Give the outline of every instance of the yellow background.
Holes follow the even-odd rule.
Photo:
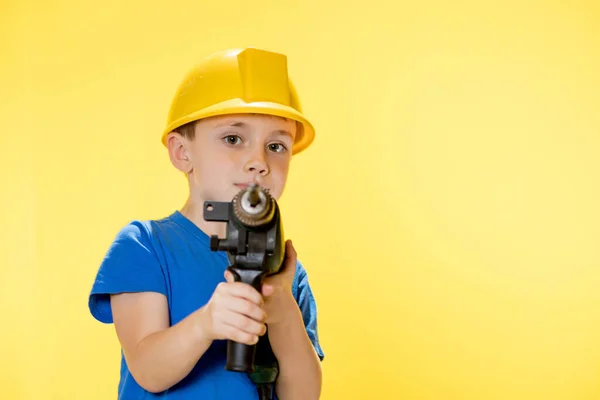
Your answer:
[[[600,398],[600,10],[598,1],[477,1],[369,2],[264,0],[236,1],[101,2],[97,1],[3,1],[0,19],[1,201],[0,302],[2,309],[0,352],[0,399],[115,399],[120,350],[112,327],[97,323],[88,313],[87,296],[101,258],[118,229],[132,219],[162,217],[184,202],[187,185],[171,166],[159,138],[176,85],[194,61],[221,48],[252,45],[286,53],[305,109],[318,128],[315,145],[295,159],[283,205],[286,228],[308,270],[318,300],[321,338],[326,353],[323,399],[484,400],[590,400]]]

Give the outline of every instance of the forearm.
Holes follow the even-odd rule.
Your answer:
[[[279,363],[279,375],[276,385],[277,396],[281,400],[315,400],[320,398],[322,375],[320,361],[305,328],[301,313],[292,297],[289,297],[294,304],[289,306],[286,315],[285,321],[269,327],[269,339],[274,353]]]
[[[188,375],[197,362],[213,342],[202,338],[202,310],[198,310],[175,325],[166,329],[149,335],[139,342],[131,354],[125,354],[130,369],[136,380],[142,387],[151,392],[161,392],[171,387]]]

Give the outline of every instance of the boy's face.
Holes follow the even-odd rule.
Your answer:
[[[287,178],[297,126],[295,121],[272,116],[252,114],[238,114],[207,118],[199,121],[195,128],[195,137],[192,141],[172,132],[168,140],[168,144],[172,162],[179,169],[188,174],[192,198],[195,202],[214,201],[230,201],[244,187],[250,183],[255,182],[268,189],[275,199],[279,199],[284,189]]]

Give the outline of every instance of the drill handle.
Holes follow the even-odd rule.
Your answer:
[[[256,345],[249,345],[229,340],[227,344],[227,358],[226,369],[231,371],[244,372],[253,372],[256,350]],[[227,268],[232,274],[235,282],[242,282],[250,285],[261,293],[262,289],[262,284],[265,274],[263,270],[253,270],[237,268],[234,265]]]

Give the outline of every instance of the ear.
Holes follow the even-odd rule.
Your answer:
[[[171,162],[177,169],[186,174],[190,173],[192,170],[192,164],[188,149],[189,141],[177,132],[170,132],[166,138],[166,142]]]

